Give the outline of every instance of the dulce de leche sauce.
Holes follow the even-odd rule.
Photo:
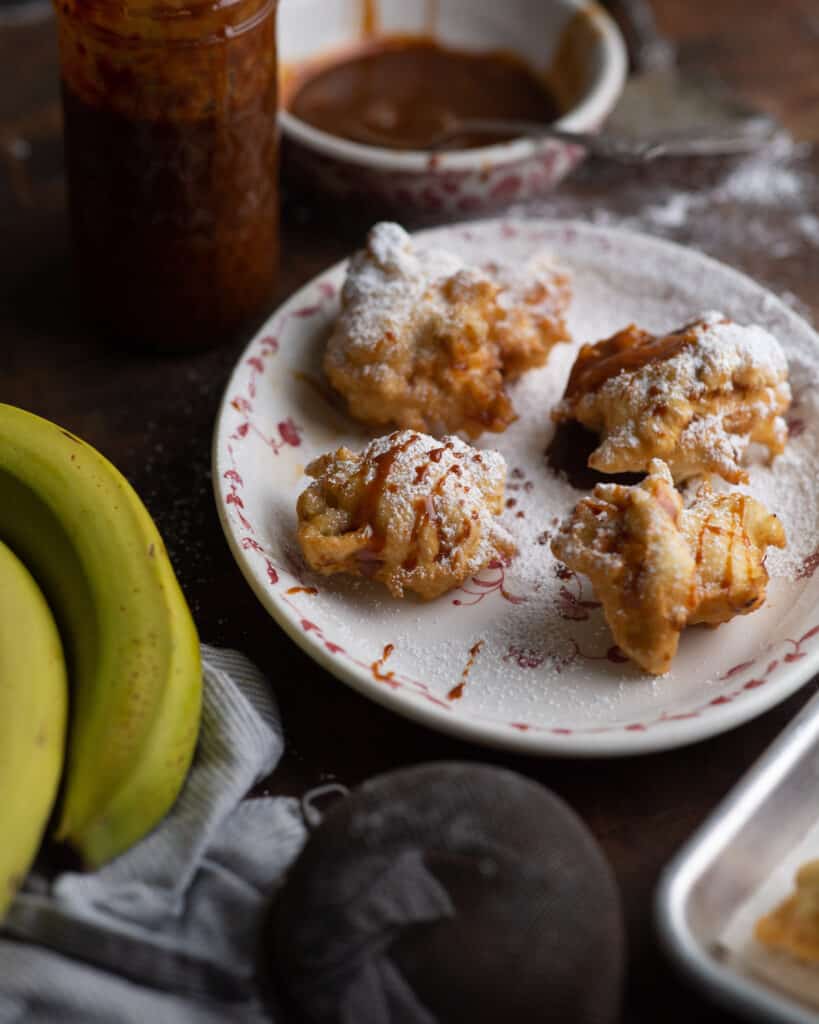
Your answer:
[[[278,250],[276,0],[126,0],[57,0],[70,213],[79,274],[93,312],[118,336],[160,349],[200,349],[228,339],[235,330],[264,312],[274,292]]]
[[[604,341],[582,347],[570,374],[565,393],[565,398],[579,398],[598,389],[609,379],[624,371],[636,370],[650,363],[671,358],[687,345],[696,344],[698,333],[689,325],[669,334],[656,336],[632,324]]]
[[[300,70],[291,85],[287,106],[293,115],[323,131],[358,142],[398,149],[423,149],[436,134],[454,129],[467,118],[518,119],[547,123],[555,120],[562,111],[545,81],[517,56],[506,52],[468,52],[445,47],[428,37],[390,36],[369,39],[353,52],[322,59]],[[509,137],[464,133],[452,139],[448,148],[485,146]]]

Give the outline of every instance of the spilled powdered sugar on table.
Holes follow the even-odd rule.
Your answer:
[[[740,159],[663,160],[642,168],[588,163],[577,171],[571,189],[558,190],[551,197],[508,210],[509,216],[579,218],[593,224],[639,231],[690,246],[746,272],[773,290],[804,317],[807,309],[794,293],[781,285],[789,278],[788,260],[804,258],[806,251],[819,260],[819,177],[816,173],[810,145],[782,138],[756,153]],[[760,252],[776,261],[776,279],[760,279],[754,254]]]

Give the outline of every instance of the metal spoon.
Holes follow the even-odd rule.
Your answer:
[[[762,116],[758,122],[746,122],[742,132],[697,136],[693,135],[648,139],[601,133],[577,132],[542,123],[520,120],[469,118],[448,120],[446,127],[431,132],[417,148],[432,152],[444,150],[453,142],[465,136],[485,135],[513,139],[522,138],[551,139],[582,147],[590,155],[619,162],[642,163],[661,157],[685,157],[742,154],[757,150],[777,137],[778,131],[768,118]],[[355,142],[391,148],[394,140],[370,126],[357,125]]]
[[[507,135],[511,138],[519,137],[553,139],[582,147],[592,156],[623,162],[643,163],[662,157],[685,157],[741,154],[756,150],[776,136],[766,118],[761,132],[744,132],[722,135],[685,136],[649,139],[633,138],[621,135],[569,131],[553,126],[524,121],[512,121],[470,118],[460,122],[458,126],[439,133],[429,141],[429,149],[441,149],[459,135],[470,134]]]

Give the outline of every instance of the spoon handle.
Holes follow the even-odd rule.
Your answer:
[[[771,131],[764,134],[745,132],[722,135],[689,136],[656,140],[631,139],[604,134],[588,134],[582,144],[589,154],[618,161],[643,163],[662,157],[700,157],[726,155],[738,155],[756,151],[773,138]],[[566,132],[562,141],[570,141],[576,133]]]
[[[578,132],[527,121],[480,119],[470,119],[459,125],[457,132],[447,132],[436,139],[436,149],[453,136],[461,133],[518,136],[540,139],[552,139],[583,147],[590,155],[625,163],[643,163],[663,156],[674,157],[742,154],[756,150],[773,138],[772,129],[767,119],[760,119],[760,131],[708,136],[691,136],[654,140],[648,140],[597,133]]]

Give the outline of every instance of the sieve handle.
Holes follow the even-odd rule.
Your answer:
[[[617,22],[624,36],[629,54],[632,71],[636,73],[659,70],[668,70],[676,64],[676,51],[673,43],[660,32],[649,0],[604,0],[604,5]]]

